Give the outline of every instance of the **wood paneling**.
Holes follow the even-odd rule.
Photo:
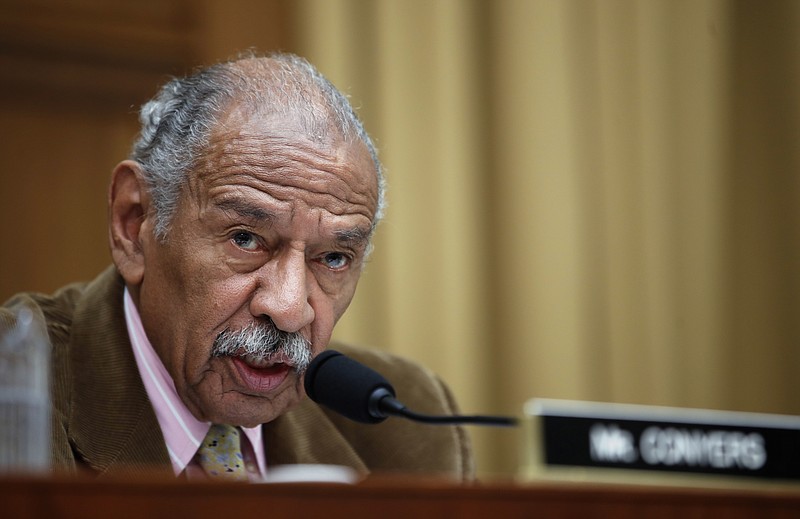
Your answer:
[[[136,111],[170,75],[183,74],[195,66],[225,58],[249,47],[262,51],[289,48],[290,10],[286,1],[233,0],[229,2],[178,0],[0,0],[0,231],[0,302],[20,290],[51,291],[70,281],[92,279],[109,261],[106,225],[106,188],[113,165],[125,158],[137,131]]]
[[[188,0],[150,0],[106,2],[99,0],[83,0],[72,2],[58,2],[50,0],[6,0],[0,4],[0,64],[3,76],[3,89],[12,91],[14,96],[35,97],[49,95],[63,102],[65,97],[87,100],[118,100],[128,102],[145,97],[166,74],[177,72],[196,57],[197,17]]]

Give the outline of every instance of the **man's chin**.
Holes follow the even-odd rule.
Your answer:
[[[272,398],[247,395],[242,393],[235,394],[227,393],[222,401],[216,401],[207,414],[207,421],[245,427],[254,427],[272,421],[292,408],[300,401],[301,397],[293,388],[288,388],[279,394]]]

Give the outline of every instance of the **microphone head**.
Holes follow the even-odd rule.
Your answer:
[[[378,411],[374,397],[376,393],[385,395],[387,391],[391,396],[395,396],[395,391],[389,382],[380,374],[368,367],[334,350],[326,350],[315,357],[306,370],[304,382],[305,391],[312,400],[333,410],[352,420],[364,423],[379,423],[386,419],[386,415]]]

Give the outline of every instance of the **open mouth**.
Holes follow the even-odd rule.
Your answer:
[[[279,355],[271,359],[266,359],[250,355],[244,356],[236,356],[230,357],[243,383],[251,390],[257,392],[268,392],[273,390],[280,386],[294,369],[292,365],[287,362]]]

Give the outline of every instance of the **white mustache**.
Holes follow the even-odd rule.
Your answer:
[[[293,366],[295,370],[301,373],[305,371],[311,360],[312,355],[310,342],[298,332],[286,332],[279,329],[270,320],[265,322],[251,323],[239,330],[226,329],[219,333],[214,342],[212,349],[213,357],[230,356],[252,356],[259,360],[270,362],[274,356],[280,355],[281,361]]]

